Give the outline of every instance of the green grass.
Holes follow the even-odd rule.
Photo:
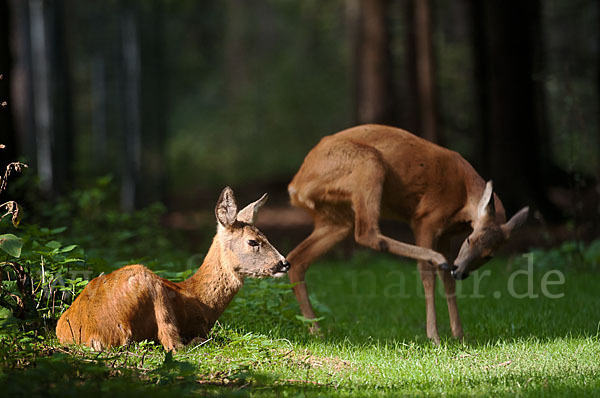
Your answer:
[[[515,270],[528,270],[525,258],[497,259],[480,271],[491,271],[477,282],[477,274],[460,283],[459,306],[466,336],[463,343],[451,339],[445,302],[440,285],[437,301],[438,324],[443,343],[436,347],[425,337],[425,307],[422,288],[414,264],[370,252],[359,252],[350,260],[331,260],[318,262],[309,270],[307,284],[321,320],[322,336],[308,335],[294,298],[284,281],[249,281],[220,320],[208,342],[189,346],[172,357],[166,356],[161,347],[145,344],[97,354],[78,347],[60,347],[50,334],[45,342],[35,343],[36,351],[16,361],[7,357],[8,347],[3,349],[4,366],[0,375],[0,388],[10,396],[42,395],[61,396],[126,394],[133,396],[159,396],[192,393],[203,395],[302,396],[389,396],[408,395],[551,396],[600,395],[600,301],[598,297],[599,273],[590,271],[575,271],[563,266],[564,284],[547,285],[547,293],[564,296],[550,299],[542,293],[543,275],[552,269],[533,262],[530,281],[523,272],[514,278],[514,293],[523,294],[531,287],[536,298],[515,298],[510,294],[509,281]],[[551,273],[548,280],[556,281],[558,276]]]

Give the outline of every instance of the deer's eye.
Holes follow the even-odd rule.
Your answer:
[[[255,240],[249,240],[247,241],[248,245],[249,245],[253,247],[259,246],[259,242],[258,242]]]

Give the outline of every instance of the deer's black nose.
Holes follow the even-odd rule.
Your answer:
[[[451,273],[452,277],[457,280],[462,280],[466,279],[469,275],[469,273],[468,271],[460,272],[455,269],[451,271]]]
[[[277,267],[278,272],[287,272],[290,268],[290,263],[286,260],[285,259],[278,262]]]

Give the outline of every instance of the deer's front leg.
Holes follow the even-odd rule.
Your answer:
[[[463,338],[463,331],[456,300],[456,280],[451,276],[450,271],[438,270],[438,273],[444,285],[445,292],[449,315],[450,324],[452,332],[454,338],[461,339]]]
[[[438,269],[438,274],[443,283],[444,287],[448,310],[451,329],[454,338],[461,339],[463,338],[463,331],[457,305],[456,296],[456,280],[451,275],[450,271]],[[444,254],[449,261],[453,264],[453,258],[451,258],[450,236],[444,236],[438,240],[438,248],[440,252]]]
[[[168,351],[174,351],[183,345],[181,341],[180,332],[178,325],[177,315],[174,303],[176,299],[176,294],[171,290],[159,284],[156,288],[154,306],[154,310],[156,322],[158,339],[163,346]]]
[[[435,303],[435,294],[436,272],[435,268],[430,264],[423,261],[418,261],[418,268],[423,284],[426,303],[426,325],[427,337],[432,340],[435,344],[439,344],[440,342],[437,325]]]
[[[440,340],[438,332],[436,316],[435,299],[436,269],[431,263],[424,261],[418,261],[418,268],[423,284],[426,303],[426,329],[428,338],[432,340],[435,344],[439,344]],[[430,248],[434,247],[435,241],[435,237],[433,233],[434,229],[428,224],[423,221],[413,228],[417,245],[426,248]]]

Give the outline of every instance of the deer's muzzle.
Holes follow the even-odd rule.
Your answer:
[[[284,273],[289,271],[290,267],[290,264],[286,259],[279,261],[277,265],[276,272],[282,272]]]
[[[452,277],[457,280],[462,280],[466,279],[469,275],[469,272],[467,271],[458,271],[456,266],[451,272]]]

